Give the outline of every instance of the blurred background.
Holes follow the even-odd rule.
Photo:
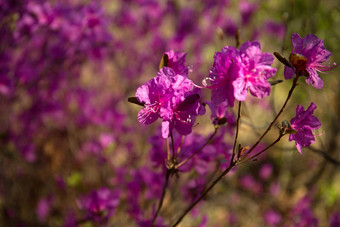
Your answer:
[[[164,178],[165,141],[161,138],[159,129],[160,121],[148,126],[138,124],[137,114],[141,107],[127,102],[127,98],[134,96],[137,88],[157,75],[159,63],[165,51],[172,50],[186,52],[186,64],[190,69],[189,78],[199,85],[208,74],[213,62],[213,54],[225,45],[233,46],[248,41],[259,40],[265,52],[278,52],[287,58],[291,51],[290,35],[297,32],[303,37],[311,33],[324,40],[325,47],[333,53],[331,61],[340,62],[340,3],[333,0],[291,0],[287,1],[239,0],[207,0],[201,1],[157,0],[61,0],[57,1],[29,0],[0,0],[0,7],[0,205],[0,226],[149,226],[161,195]],[[316,132],[316,143],[299,154],[293,143],[286,137],[255,162],[242,164],[222,180],[217,186],[182,222],[182,226],[340,226],[340,151],[340,102],[339,67],[326,74],[320,75],[325,84],[322,90],[318,90],[301,80],[280,121],[294,118],[297,103],[307,108],[312,101],[318,106],[314,113],[323,124]],[[181,213],[221,170],[232,146],[234,125],[230,122],[204,152],[213,156],[198,158],[195,168],[184,170],[171,178],[164,204],[157,221],[158,226],[167,226],[175,222]],[[251,146],[266,128],[286,98],[292,81],[284,81],[272,87],[271,96],[262,100],[248,96],[242,111],[240,142],[243,146]],[[208,107],[206,116],[198,117],[193,136],[187,139],[188,148],[193,141],[203,141],[214,131]],[[284,80],[282,64],[275,59],[274,66],[279,69],[273,80]],[[278,135],[275,127],[260,146],[270,144]],[[210,101],[210,90],[203,90],[203,101]],[[217,140],[223,140],[222,147],[216,149]]]

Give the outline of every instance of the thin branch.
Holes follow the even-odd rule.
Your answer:
[[[185,136],[183,135],[181,139],[181,141],[179,145],[177,150],[177,154],[179,154],[181,150],[184,140]]]
[[[209,192],[225,175],[235,166],[235,163],[232,163],[232,165],[229,165],[229,167],[213,181],[213,183],[202,193],[200,197],[185,210],[175,223],[171,226],[174,227],[178,225],[186,215],[187,214],[200,202]]]
[[[176,165],[176,169],[184,164],[192,158],[198,153],[202,151],[205,146],[210,143],[214,136],[217,134],[219,126],[217,126],[214,131],[210,136],[206,142],[196,151],[193,153],[188,157],[184,160],[178,164]]]
[[[167,162],[171,161],[170,160],[170,153],[169,144],[169,140],[170,139],[166,138],[166,143],[167,157]]]
[[[162,207],[166,192],[166,191],[168,184],[169,178],[172,170],[171,169],[167,169],[166,172],[165,181],[163,186],[161,198],[160,198],[157,210],[154,216],[152,221],[152,225],[150,226],[154,226],[159,213]]]
[[[173,135],[172,130],[170,134],[172,146],[172,162],[174,163],[176,159],[176,155],[174,141]]]
[[[244,161],[243,161],[240,163],[239,164],[252,160],[253,160],[261,154],[273,146],[278,142],[280,141],[280,140],[283,136],[284,135],[279,135],[279,136],[273,143],[269,145],[265,148],[256,154]],[[249,151],[248,154],[250,153]]]
[[[241,106],[242,102],[240,100],[239,102],[238,109],[238,113],[237,122],[235,136],[233,148],[232,158],[231,156],[230,165],[229,163],[230,167],[234,161],[234,159],[236,151],[235,152],[238,139],[239,130],[241,115]]]
[[[316,153],[321,156],[327,161],[338,167],[340,167],[340,161],[337,160],[330,156],[327,152],[311,147],[308,148],[315,153]]]
[[[236,129],[234,142],[233,153],[230,164],[229,164],[228,168],[223,171],[212,183],[206,190],[204,190],[200,197],[188,207],[181,215],[173,226],[173,227],[177,226],[188,213],[204,198],[224,176],[236,165],[236,162],[233,161],[235,155],[235,151],[238,138],[239,128],[240,124],[241,112],[241,101],[239,101],[238,110],[238,114],[237,125]],[[215,128],[215,133],[211,135],[213,136],[217,132],[217,128]]]
[[[298,84],[297,85],[297,81],[299,77],[300,76],[296,76],[294,79],[292,86],[284,103],[282,107],[274,119],[270,124],[266,130],[253,146],[252,146],[248,152],[249,153],[256,148],[256,147],[262,140],[265,136],[270,130],[277,120],[284,110],[287,104],[290,99],[293,92],[295,88]]]

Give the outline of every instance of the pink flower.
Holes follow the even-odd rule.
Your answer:
[[[168,55],[168,59],[167,66],[168,67],[172,68],[175,72],[177,74],[183,75],[184,76],[188,76],[189,69],[185,66],[185,62],[186,52],[180,52],[172,50],[169,51],[164,53]]]
[[[277,70],[269,65],[273,64],[274,59],[273,55],[269,53],[261,53],[261,46],[258,41],[248,42],[243,43],[240,49],[239,58],[240,66],[240,70],[236,79],[233,83],[234,89],[235,98],[240,101],[245,101],[248,91],[249,90],[252,95],[256,97],[261,98],[268,96],[270,93],[270,83],[266,80],[273,77]]]
[[[212,94],[211,99],[214,104],[218,105],[226,101],[229,106],[233,107],[235,98],[234,93],[234,89],[233,82],[238,75],[240,65],[236,62],[236,58],[238,55],[238,50],[234,47],[227,46],[222,48],[221,52],[215,52],[213,66],[210,71],[209,76],[201,83],[207,88],[212,89]]]
[[[200,97],[198,89],[194,86],[193,82],[186,77],[175,73],[173,69],[168,67],[164,67],[159,71],[157,76],[144,84],[137,89],[136,96],[140,102],[144,104],[144,108],[138,113],[138,119],[140,123],[146,124],[150,124],[159,118],[162,118],[162,134],[163,138],[168,138],[174,127],[181,135],[186,135],[191,133],[195,118],[199,114],[203,114],[204,110],[199,101]]]
[[[333,65],[327,66],[323,62],[327,61],[332,54],[331,52],[325,49],[323,41],[318,38],[318,37],[311,34],[307,35],[305,38],[301,38],[299,34],[293,33],[291,39],[293,49],[289,59],[291,63],[294,68],[286,66],[284,73],[285,79],[291,79],[295,73],[299,76],[304,75],[307,77],[306,82],[311,85],[318,89],[322,88],[324,83],[319,76],[317,72],[326,72],[332,69],[338,65],[334,63]]]
[[[252,95],[256,97],[261,98],[268,96],[270,93],[270,83],[266,80],[273,77],[277,70],[269,65],[273,64],[274,59],[273,55],[268,53],[261,53],[261,44],[257,41],[243,43],[239,51],[234,47],[227,46],[222,48],[221,52],[216,52],[214,56],[214,64],[210,71],[209,77],[203,81],[203,85],[208,88],[212,89],[212,95],[211,100],[216,106],[226,101],[229,106],[233,107],[235,98],[240,101],[245,101],[249,90]]]
[[[305,111],[303,107],[304,106],[299,105],[297,106],[296,111],[296,115],[295,117],[291,119],[291,128],[298,132],[295,134],[290,134],[289,137],[289,141],[295,140],[296,146],[301,155],[302,153],[302,147],[307,147],[311,145],[311,144],[315,142],[315,139],[312,130],[320,128],[321,124],[318,119],[314,116],[312,115],[317,106],[313,103],[312,102],[306,111]]]

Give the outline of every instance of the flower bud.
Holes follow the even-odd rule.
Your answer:
[[[168,66],[169,59],[169,56],[166,54],[164,54],[161,60],[159,65],[159,69],[163,69],[161,68],[166,67]]]

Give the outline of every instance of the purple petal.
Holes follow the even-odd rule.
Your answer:
[[[246,55],[247,57],[253,60],[256,59],[255,61],[257,62],[259,60],[257,59],[261,54],[261,46],[259,42],[257,41],[250,42],[248,41],[241,45],[240,49],[241,53],[247,54]]]
[[[228,99],[228,90],[229,86],[226,84],[212,90],[211,99],[215,104],[219,104],[223,102]]]
[[[183,113],[181,115],[176,117],[174,120],[174,127],[179,134],[183,135],[187,135],[191,133],[192,131],[192,124],[195,120],[195,118],[190,116],[189,114]],[[189,120],[190,118],[190,122]]]
[[[311,128],[312,129],[317,129],[321,127],[321,124],[317,117],[313,116],[309,116],[311,117],[309,124],[309,125]]]
[[[302,145],[300,146],[307,147],[311,145],[311,144],[315,142],[314,134],[313,136],[312,130],[308,129],[304,129],[295,134],[291,134],[294,135],[294,140],[298,143]]]
[[[171,68],[167,67],[163,67],[162,70],[161,68],[157,74],[157,76],[173,77],[176,76],[176,75],[175,71]]]
[[[162,137],[164,138],[168,138],[170,134],[170,122],[168,121],[163,121],[162,124]]]
[[[303,47],[303,53],[299,53],[307,57],[310,60],[312,60],[311,57],[312,56],[316,55],[320,47],[322,46],[323,48],[323,41],[321,40],[316,36],[312,34],[308,34],[303,40],[303,44],[302,49]],[[320,45],[321,43],[321,46]]]
[[[155,112],[150,109],[151,108],[145,107],[139,111],[138,116],[138,121],[143,124],[145,124],[147,125],[152,123],[158,119],[158,112]]]
[[[250,93],[254,96],[260,98],[261,98],[265,97],[269,95],[271,90],[270,85],[268,82],[264,80],[265,81],[259,81],[256,83],[252,83],[252,86],[249,87]]]
[[[188,67],[185,66],[185,62],[186,52],[175,52],[172,50],[169,51],[164,53],[168,55],[168,67],[172,68],[175,72],[177,74],[179,74],[183,76],[187,76],[188,74]]]
[[[301,144],[298,143],[298,142],[294,142],[296,143],[296,147],[299,153],[302,155],[302,148]]]
[[[246,85],[246,81],[242,78],[238,78],[233,82],[234,90],[234,95],[237,100],[241,101],[245,101],[246,99],[247,93],[248,93]]]
[[[270,66],[264,65],[257,65],[256,68],[256,70],[260,72],[264,79],[266,79],[266,80],[274,76],[277,71],[277,69]]]
[[[294,69],[293,69],[289,67],[285,66],[284,71],[284,76],[286,80],[290,79],[294,76],[295,72]]]
[[[150,103],[149,94],[149,83],[148,85],[147,83],[143,85],[138,88],[136,92],[136,96],[140,102]]]
[[[258,64],[269,65],[273,64],[274,60],[274,56],[272,54],[268,53],[264,52],[266,53],[262,53],[260,58],[258,62]]]
[[[295,50],[297,49],[299,50],[303,48],[303,40],[298,33],[293,33],[291,38],[291,42],[293,47],[293,52],[297,51]]]
[[[198,94],[192,94],[185,98],[185,100],[179,104],[179,107],[178,105],[177,110],[182,110],[189,109],[196,104],[200,97]]]
[[[306,80],[307,85],[308,84],[312,84],[311,85],[318,89],[322,89],[322,88],[324,84],[324,83],[317,73],[316,70],[308,67],[306,69],[309,74],[309,76]]]

